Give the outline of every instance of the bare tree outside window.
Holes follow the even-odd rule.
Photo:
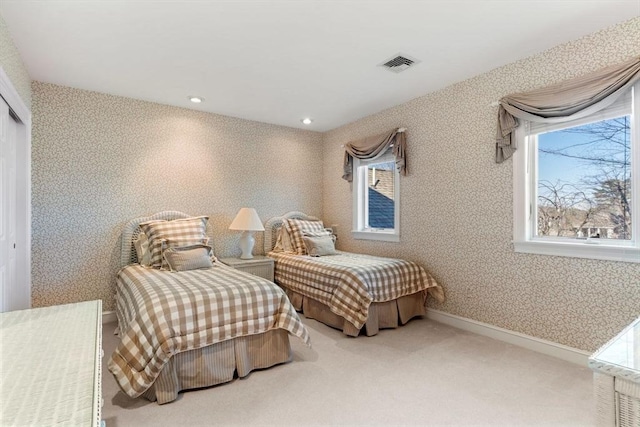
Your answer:
[[[538,155],[537,235],[576,238],[597,237],[601,238],[630,240],[632,235],[631,222],[631,142],[630,115],[610,119],[536,135]]]

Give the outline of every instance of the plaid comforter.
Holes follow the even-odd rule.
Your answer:
[[[343,317],[359,329],[366,323],[369,307],[372,302],[385,302],[422,291],[425,293],[425,302],[428,293],[440,301],[444,300],[443,290],[429,274],[420,266],[410,261],[343,252],[330,256],[316,257],[280,252],[269,252],[269,256],[275,259],[275,281],[282,286],[314,299],[328,306],[334,313]]]
[[[118,319],[121,340],[108,362],[108,366],[122,390],[132,397],[137,397],[150,387],[164,366],[174,354],[243,336],[257,334],[276,329],[284,329],[297,336],[309,346],[310,341],[308,332],[284,292],[268,280],[232,269],[217,262],[213,268],[180,272],[171,272],[134,265],[125,267],[118,273],[116,289],[116,312]]]

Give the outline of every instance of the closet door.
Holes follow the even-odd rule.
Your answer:
[[[8,105],[0,97],[0,312],[22,308],[20,301],[22,292],[18,287],[18,282],[16,276],[16,140],[16,123],[10,115]]]

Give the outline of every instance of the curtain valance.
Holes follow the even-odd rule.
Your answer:
[[[363,139],[347,143],[344,147],[345,149],[342,179],[352,182],[353,158],[364,159],[374,159],[381,156],[391,147],[395,160],[396,167],[402,175],[406,175],[406,137],[404,128],[397,128],[390,132],[374,136],[367,137]]]
[[[519,125],[518,118],[534,122],[556,123],[569,121],[588,116],[611,105],[635,83],[640,79],[640,57],[636,57],[626,62],[607,67],[586,75],[564,81],[554,85],[528,92],[514,94],[503,97],[499,102],[499,107],[496,143],[496,162],[500,163],[512,156],[515,150],[514,131]]]

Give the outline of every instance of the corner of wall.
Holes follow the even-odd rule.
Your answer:
[[[31,110],[32,101],[31,80],[27,69],[17,48],[14,43],[9,31],[8,26],[0,14],[0,65],[7,75],[23,101],[29,110]]]

